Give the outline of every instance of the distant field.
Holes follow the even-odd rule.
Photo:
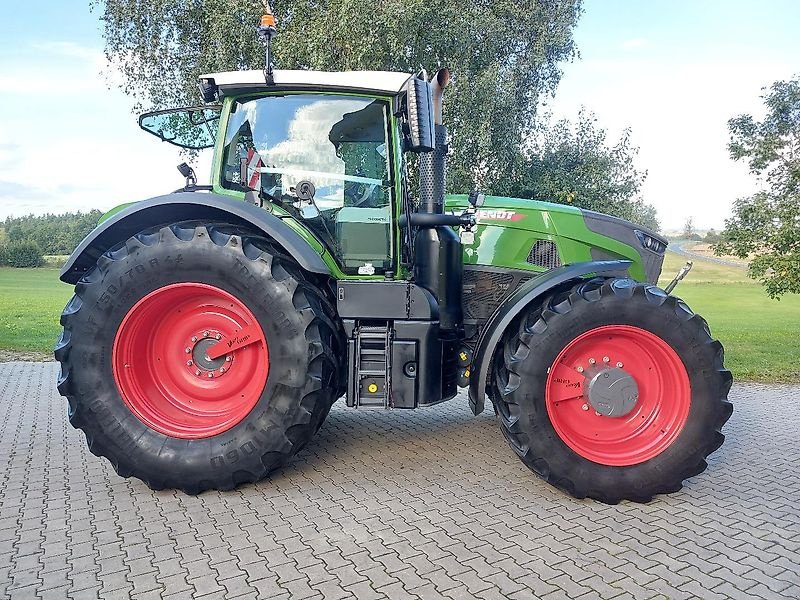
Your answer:
[[[684,244],[685,249],[695,254],[711,258],[724,258],[724,261],[736,263],[743,267],[748,266],[748,261],[734,256],[727,255],[723,257],[718,257],[714,252],[710,244],[702,242],[688,242]]]
[[[800,345],[797,340],[797,333],[800,329],[800,296],[788,296],[780,301],[770,300],[758,285],[747,278],[744,269],[697,260],[691,273],[678,287],[675,293],[706,318],[714,336],[722,341],[726,349],[726,363],[737,379],[776,382],[800,382]],[[0,357],[9,351],[50,354],[60,330],[59,315],[72,293],[72,287],[58,281],[58,270],[53,268],[27,269],[0,268]],[[685,261],[679,256],[667,253],[661,285],[665,286]]]

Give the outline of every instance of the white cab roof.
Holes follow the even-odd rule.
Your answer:
[[[343,90],[368,91],[393,95],[401,91],[411,75],[406,73],[382,71],[361,71],[331,72],[296,70],[274,70],[275,88],[339,88]],[[239,90],[243,91],[267,88],[264,72],[260,70],[248,70],[216,73],[202,75],[201,79],[213,79],[223,95],[235,93]]]

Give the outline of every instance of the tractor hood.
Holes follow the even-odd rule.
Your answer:
[[[625,259],[631,260],[630,275],[639,280],[655,283],[659,277],[668,240],[646,228],[613,216],[565,205],[508,197],[486,196],[484,204],[477,211],[478,224],[473,243],[464,245],[464,260],[466,265],[480,265],[542,272],[568,264],[596,260]],[[448,211],[460,212],[469,206],[467,195],[450,195],[445,199]]]

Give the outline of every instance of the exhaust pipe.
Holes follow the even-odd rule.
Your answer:
[[[446,68],[441,68],[434,76],[431,81],[433,101],[434,119],[435,125],[443,125],[443,98],[444,90],[450,82],[450,71]]]
[[[432,93],[434,120],[435,151],[420,155],[420,212],[439,214],[444,213],[444,204],[446,169],[447,139],[447,130],[443,123],[443,100],[444,90],[450,82],[450,71],[446,68],[442,68],[431,78],[430,83]]]
[[[463,339],[462,289],[463,285],[463,251],[459,237],[450,226],[438,226],[429,228],[422,228],[414,235],[415,261],[414,272],[417,283],[431,291],[437,300],[439,307],[440,338],[450,340]],[[443,93],[450,80],[450,71],[445,68],[438,70],[429,83],[431,87],[435,137],[435,150],[420,155],[420,204],[418,212],[439,215],[444,214],[447,146],[447,129],[443,123]],[[455,352],[455,347],[447,351]]]

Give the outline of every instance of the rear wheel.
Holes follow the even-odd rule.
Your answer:
[[[56,358],[62,363],[58,390],[69,399],[71,423],[85,432],[91,452],[107,457],[121,476],[137,476],[153,488],[176,487],[193,494],[208,489],[229,489],[240,483],[257,480],[289,460],[319,428],[341,388],[341,337],[332,306],[292,260],[280,253],[265,239],[229,226],[182,223],[141,233],[103,254],[95,268],[81,279],[61,318],[64,329],[56,349]]]
[[[680,490],[683,480],[705,470],[705,458],[723,443],[721,429],[733,410],[726,397],[733,379],[723,365],[723,346],[711,338],[706,322],[678,299],[655,287],[624,279],[598,280],[587,281],[549,298],[541,306],[529,309],[509,330],[495,360],[494,397],[503,433],[525,464],[548,481],[579,498],[590,497],[611,504],[626,499],[645,502],[657,494]]]

